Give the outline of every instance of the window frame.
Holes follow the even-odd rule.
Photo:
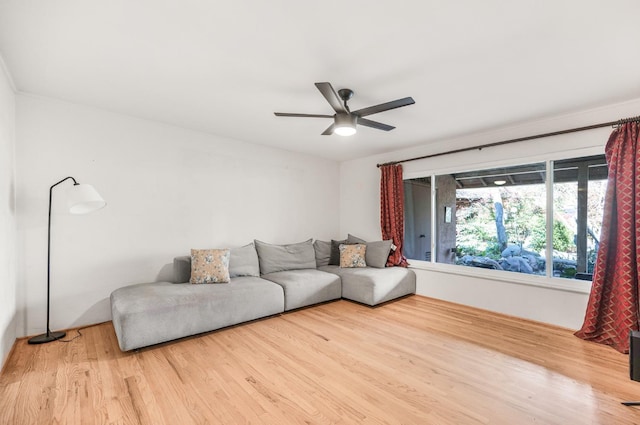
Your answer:
[[[451,167],[433,168],[428,171],[417,170],[404,173],[403,180],[428,177],[435,183],[437,175],[470,172],[501,167],[519,166],[534,163],[545,163],[546,175],[545,183],[547,204],[546,209],[547,226],[546,231],[546,258],[552,258],[553,254],[552,238],[553,234],[552,218],[553,214],[553,161],[563,160],[604,154],[604,147],[588,147],[528,156],[524,162],[521,157],[502,160],[489,161],[457,167]],[[546,276],[515,273],[440,263],[436,262],[437,255],[432,254],[431,261],[409,259],[409,267],[413,269],[441,272],[463,276],[467,276],[514,284],[526,285],[558,290],[589,294],[593,282],[555,277],[552,272],[553,262],[546,261]],[[430,226],[431,232],[431,252],[436,253],[437,239],[436,220],[431,220]],[[431,184],[431,217],[435,217],[437,205],[435,201],[436,185]]]

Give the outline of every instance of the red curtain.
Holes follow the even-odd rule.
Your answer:
[[[638,131],[640,126],[638,122],[623,124],[611,134],[605,150],[608,167],[608,184],[606,193],[600,246],[595,267],[591,292],[583,326],[575,335],[581,338],[608,345],[623,353],[627,353],[629,349],[629,331],[638,330],[639,320],[638,280],[639,274],[638,258],[640,243],[640,156],[638,149],[640,142]]]
[[[404,192],[402,167],[399,163],[395,165],[384,165],[380,167],[381,171],[381,183],[380,187],[381,207],[381,221],[382,239],[387,240],[392,239],[396,249],[391,251],[387,262],[387,266],[396,266],[407,267],[408,263],[402,252],[404,237]]]

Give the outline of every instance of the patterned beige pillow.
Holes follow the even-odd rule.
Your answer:
[[[230,281],[229,270],[230,249],[191,249],[191,274],[190,283],[195,284],[218,283],[227,283]]]
[[[340,267],[345,268],[353,268],[366,267],[366,263],[365,259],[366,249],[367,248],[365,244],[342,244],[339,246],[340,256]]]

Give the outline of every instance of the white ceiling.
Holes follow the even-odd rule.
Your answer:
[[[0,0],[0,51],[19,91],[62,99],[246,141],[341,160],[365,156],[640,97],[640,0],[502,0],[384,0],[368,1],[240,0],[230,1],[184,0]],[[330,81],[336,90],[347,86],[356,92],[350,104],[352,110],[412,95],[417,104],[367,117],[398,127],[390,133],[359,126],[358,134],[349,138],[319,135],[331,124],[331,119],[274,117],[273,111],[325,114],[334,113],[312,83]]]

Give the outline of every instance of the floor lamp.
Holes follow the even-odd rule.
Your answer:
[[[51,217],[52,195],[53,188],[69,179],[73,180],[73,186],[69,188],[67,193],[68,201],[68,209],[71,214],[84,214],[92,212],[104,207],[107,204],[92,186],[85,184],[80,184],[72,177],[66,177],[51,186],[49,192],[48,229],[47,273],[47,312],[46,333],[41,335],[35,336],[28,340],[28,344],[38,344],[50,342],[62,338],[67,334],[63,331],[55,332],[51,332],[49,323],[50,315],[50,263],[51,241]]]

